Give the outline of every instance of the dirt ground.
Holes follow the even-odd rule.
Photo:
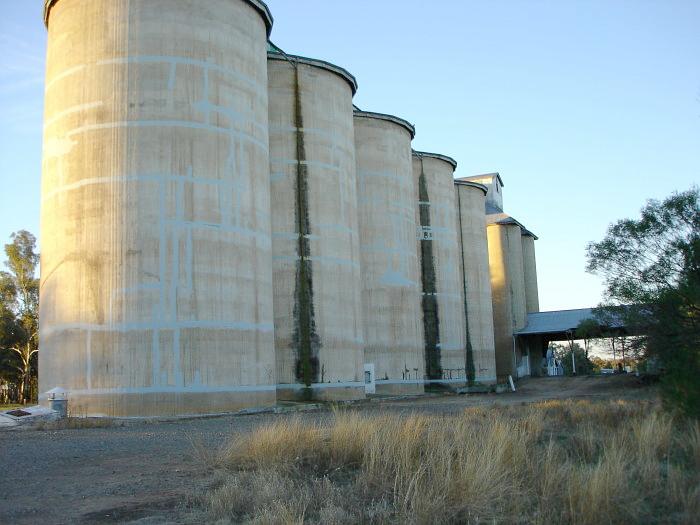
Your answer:
[[[293,414],[266,414],[141,423],[118,427],[49,431],[36,430],[0,431],[0,523],[17,524],[52,523],[128,523],[149,524],[182,523],[192,502],[191,497],[205,490],[212,479],[197,450],[215,450],[236,434],[248,432],[277,418],[292,417],[318,421],[329,416],[328,410]],[[420,398],[393,400],[375,400],[357,405],[357,409],[368,412],[455,414],[470,406],[529,403],[549,399],[646,399],[655,397],[655,389],[643,386],[632,376],[561,378],[560,377],[529,379],[518,382],[516,393],[467,395],[433,395]]]

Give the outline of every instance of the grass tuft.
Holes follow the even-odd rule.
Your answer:
[[[649,402],[548,401],[530,405],[468,409],[458,416],[394,415],[365,415],[351,411],[336,411],[327,423],[306,423],[299,419],[279,420],[230,442],[216,460],[222,481],[202,498],[205,520],[223,523],[538,523],[692,523],[700,511],[700,425],[673,418]]]

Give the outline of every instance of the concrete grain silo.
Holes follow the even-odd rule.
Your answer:
[[[217,412],[275,403],[275,376],[270,225],[266,40],[273,20],[266,6],[258,0],[47,0],[44,17],[48,27],[42,191],[40,351],[40,391],[58,386],[68,390],[70,407],[75,413],[132,416]]]
[[[362,265],[362,304],[365,332],[365,361],[370,377],[374,376],[377,393],[422,393],[425,367],[421,299],[421,274],[416,243],[417,224],[415,210],[416,183],[413,176],[411,142],[415,129],[406,121],[390,115],[357,111],[354,118],[358,190],[358,208]]]
[[[363,341],[360,292],[361,282],[358,234],[355,159],[352,98],[357,87],[354,77],[342,68],[319,60],[283,54],[272,47],[268,57],[270,151],[275,327],[278,391],[278,398],[355,399],[364,397],[363,368]]]
[[[492,292],[497,372],[499,382],[506,382],[508,374],[517,377],[529,374],[529,360],[524,358],[513,337],[514,332],[526,326],[526,301],[524,271],[520,224],[505,214],[487,215],[487,226],[490,271]]]
[[[468,378],[480,383],[491,384],[496,382],[496,371],[493,314],[486,225],[485,204],[487,189],[483,184],[457,179],[455,183],[457,206],[459,244],[461,251],[461,265],[466,322],[467,342],[466,349]]]
[[[416,188],[415,198],[418,228],[418,247],[421,263],[422,299],[426,369],[426,378],[429,383],[439,383],[457,385],[466,383],[466,329],[461,268],[462,257],[458,239],[456,201],[453,174],[457,163],[447,156],[422,152],[413,152],[413,171]]]
[[[527,313],[539,312],[539,308],[538,285],[536,263],[535,244],[536,236],[531,232],[527,230],[523,230],[521,239],[522,241],[522,246],[524,270],[526,305]]]

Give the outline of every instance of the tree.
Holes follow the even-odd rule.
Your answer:
[[[0,271],[0,345],[11,354],[3,359],[7,367],[7,361],[12,362],[19,375],[19,388],[21,401],[25,402],[31,398],[30,386],[33,372],[36,368],[36,355],[38,351],[38,323],[39,281],[36,275],[39,257],[35,250],[36,238],[29,232],[22,230],[11,235],[12,243],[5,245],[5,253],[8,258],[5,264],[9,271]]]
[[[589,318],[581,321],[575,331],[575,337],[578,339],[583,340],[586,359],[587,357],[588,359],[590,347],[592,340],[600,338],[602,334],[600,325],[594,318]]]
[[[573,376],[572,350],[574,354],[576,369],[576,375],[588,375],[592,374],[594,370],[594,366],[586,354],[584,349],[577,342],[572,342],[565,344],[552,343],[551,346],[553,348],[555,357],[561,362],[566,376]]]
[[[603,241],[588,244],[588,271],[602,275],[606,286],[607,304],[604,309],[616,311],[622,318],[629,332],[640,336],[630,341],[631,351],[644,357],[657,359],[665,371],[661,382],[664,399],[690,415],[700,417],[700,324],[700,191],[695,187],[685,192],[675,193],[663,201],[650,200],[642,210],[639,220],[625,219],[611,224]]]

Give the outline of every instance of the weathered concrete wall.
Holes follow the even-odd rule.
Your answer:
[[[371,113],[355,112],[355,136],[358,182],[358,201],[363,280],[362,299],[365,333],[365,362],[374,364],[377,393],[419,393],[423,391],[424,367],[424,354],[421,300],[421,275],[416,244],[415,183],[413,175],[411,143],[413,128],[408,123],[394,117]]]
[[[522,234],[522,247],[525,285],[526,309],[528,313],[539,312],[538,284],[536,264],[535,243],[535,238],[531,233],[527,232]]]
[[[356,85],[353,77],[340,68],[318,61],[294,57],[289,61],[279,54],[271,53],[268,59],[270,147],[275,327],[278,382],[278,398],[300,398],[343,399],[364,397],[360,259],[358,233],[355,159],[352,98]]]
[[[526,322],[525,290],[521,238],[521,228],[516,224],[489,224],[487,228],[493,308],[497,374],[499,382],[504,382],[509,374],[517,378],[517,368],[522,366],[523,360],[522,351],[513,345],[513,333],[524,326]]]
[[[453,178],[456,163],[447,156],[419,152],[413,152],[413,172],[416,183],[416,205],[418,228],[418,247],[420,255],[422,275],[424,332],[426,367],[426,378],[432,382],[458,384],[466,384],[466,333],[461,264],[461,252],[458,241],[456,201]]]
[[[496,382],[496,370],[493,313],[486,224],[484,211],[486,195],[484,186],[468,182],[455,182],[455,189],[457,201],[459,243],[462,256],[461,265],[463,276],[463,292],[465,300],[467,339],[467,375],[478,383],[492,384]]]
[[[270,19],[264,20],[261,3],[239,0],[59,0],[51,3],[48,29],[42,193],[40,351],[40,391],[59,386],[70,391],[71,409],[77,413],[129,416],[216,412],[275,403],[275,382],[270,225],[266,37]]]

